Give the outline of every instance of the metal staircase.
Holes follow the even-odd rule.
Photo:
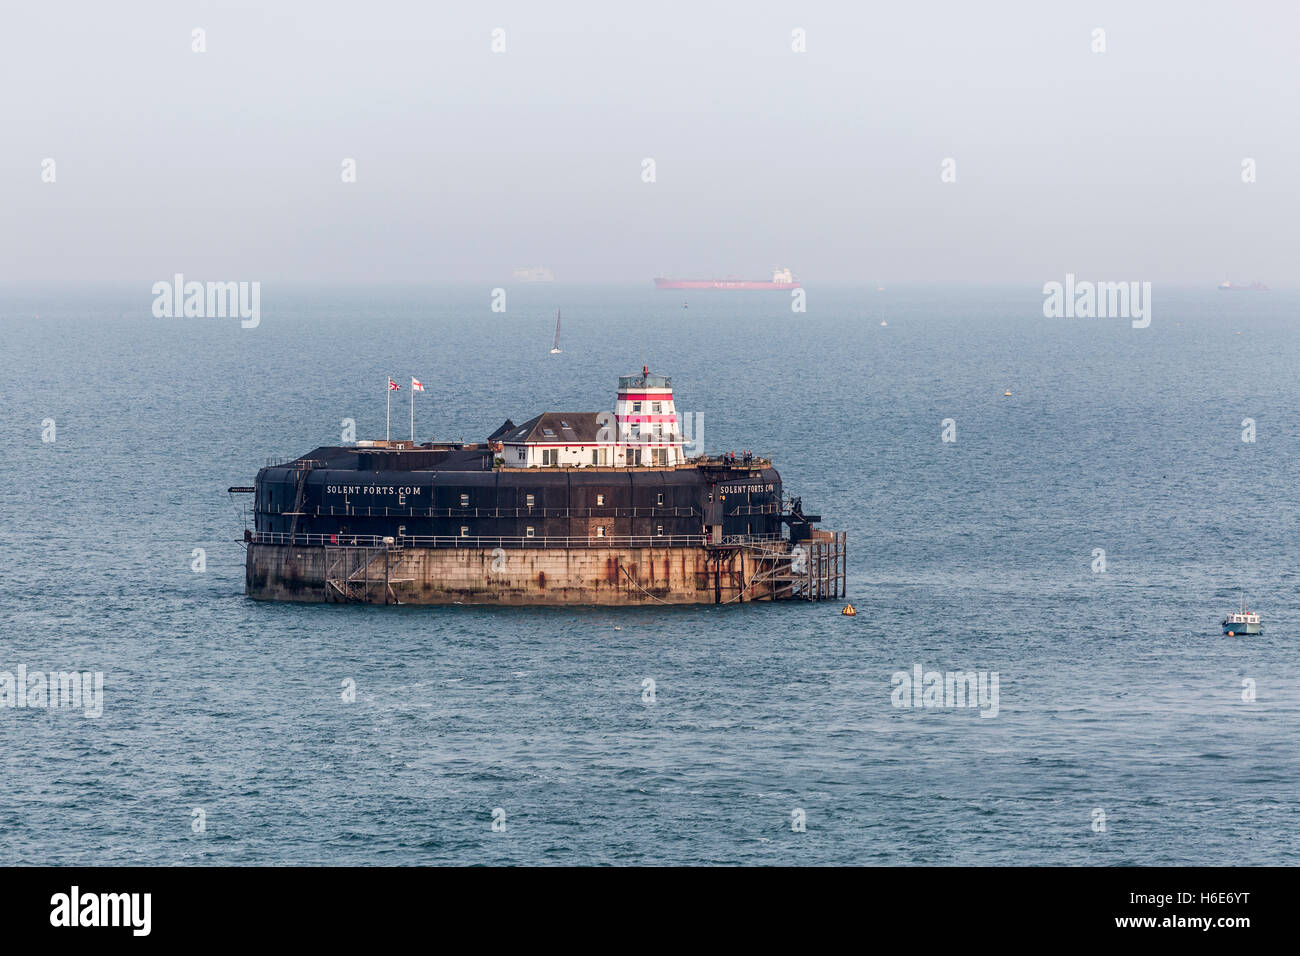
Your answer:
[[[757,569],[746,585],[746,592],[758,585],[769,585],[770,600],[798,600],[817,601],[841,598],[846,594],[846,532],[817,532],[815,537],[801,541],[791,546],[784,542],[751,541],[741,545],[749,557],[756,562]]]
[[[368,603],[401,604],[396,589],[412,582],[413,578],[393,578],[391,556],[400,546],[361,547],[325,546],[325,601],[332,603]]]

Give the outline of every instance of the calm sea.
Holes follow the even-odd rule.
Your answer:
[[[103,672],[102,717],[42,708],[0,708],[0,863],[1238,864],[1298,861],[1300,665],[1297,661],[1300,294],[1156,286],[1149,329],[1118,319],[1044,319],[1040,287],[810,286],[804,314],[782,293],[661,292],[645,285],[510,285],[505,313],[491,312],[491,284],[361,287],[263,284],[259,327],[228,319],[154,319],[150,282],[108,285],[0,286],[0,403],[6,440],[0,462],[0,670]],[[250,484],[263,461],[338,441],[346,418],[363,438],[383,436],[387,377],[427,383],[414,408],[419,437],[481,439],[507,417],[611,407],[617,377],[645,365],[673,378],[679,409],[702,415],[706,448],[772,454],[790,492],[849,538],[851,619],[832,604],[610,609],[393,608],[259,604],[243,598],[242,505],[226,487]],[[892,674],[914,669],[998,673],[997,717],[969,708],[894,707]],[[1263,637],[1222,637],[1217,624],[1241,590],[1265,618]],[[407,391],[393,401],[393,434],[408,431]],[[549,355],[556,307],[564,309],[563,355]]]

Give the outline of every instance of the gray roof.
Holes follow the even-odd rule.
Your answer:
[[[618,377],[619,389],[624,389],[636,387],[661,388],[672,388],[672,382],[670,377],[650,374],[646,371],[642,373]]]
[[[501,442],[514,444],[534,442],[549,443],[593,443],[599,440],[601,427],[600,413],[588,412],[546,412],[533,418],[498,438]]]

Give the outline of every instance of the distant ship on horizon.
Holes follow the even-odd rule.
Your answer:
[[[674,279],[657,276],[654,281],[657,288],[666,289],[783,290],[801,288],[800,282],[794,278],[789,268],[774,268],[771,280],[717,278],[699,279]]]
[[[1218,289],[1222,291],[1268,291],[1269,287],[1260,281],[1255,281],[1249,284],[1251,285],[1235,284],[1226,279],[1218,285]]]

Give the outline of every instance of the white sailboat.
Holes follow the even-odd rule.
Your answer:
[[[559,354],[563,351],[560,347],[560,338],[561,316],[560,310],[557,309],[557,318],[553,348],[550,350],[550,354]]]

